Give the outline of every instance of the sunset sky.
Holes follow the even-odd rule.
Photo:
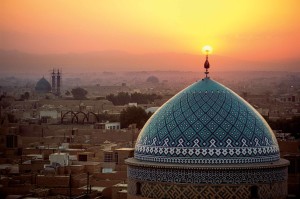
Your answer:
[[[153,53],[164,53],[171,52],[178,53],[201,54],[201,48],[209,43],[214,49],[214,54],[231,57],[243,60],[251,60],[262,61],[286,59],[300,59],[300,16],[299,12],[300,4],[299,0],[185,0],[0,0],[0,50],[16,50],[24,52],[41,54],[58,53],[80,53],[100,51],[123,51],[134,54]]]

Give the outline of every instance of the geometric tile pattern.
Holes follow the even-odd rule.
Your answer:
[[[170,163],[189,164],[239,164],[246,163],[269,162],[279,160],[277,155],[278,151],[278,147],[271,146],[267,147],[255,147],[246,149],[235,147],[229,148],[203,148],[201,149],[187,148],[165,147],[153,146],[137,146],[139,152],[149,151],[147,156],[136,153],[135,158],[144,160],[145,161],[150,161]],[[163,155],[162,157],[156,157],[158,153],[154,152],[159,151],[160,155]],[[254,157],[250,154],[255,154],[258,155]],[[198,156],[194,157],[193,154],[198,154]],[[170,151],[175,151],[171,154]],[[164,157],[165,154],[169,156]],[[180,158],[184,156],[186,158]],[[153,155],[154,157],[148,156]]]
[[[218,168],[218,170],[214,169],[185,169],[163,168],[140,167],[128,165],[128,178],[133,179],[140,181],[154,182],[171,183],[194,184],[249,184],[264,183],[286,181],[288,176],[287,171],[287,167],[274,168],[244,169],[222,169]]]
[[[253,107],[235,93],[226,87],[208,78],[206,78],[193,84],[180,92],[163,105],[159,110],[157,110],[144,126],[139,135],[135,149],[135,158],[140,160],[156,162],[186,164],[218,164],[223,163],[227,164],[244,163],[269,162],[279,160],[279,148],[275,136],[267,123]]]
[[[213,198],[218,199],[247,198],[251,198],[251,185],[193,185],[171,184],[142,182],[141,187],[141,196],[147,198],[153,198],[176,199],[195,199],[199,198],[204,199],[209,199]],[[258,194],[259,198],[274,198],[278,199],[282,198],[286,198],[287,194],[287,187],[286,182],[277,182],[279,183],[265,184],[258,184]],[[129,181],[128,198],[132,195],[136,195],[135,190],[129,188],[135,186],[135,181]]]

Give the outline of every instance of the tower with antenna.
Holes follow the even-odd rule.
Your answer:
[[[60,96],[61,94],[61,77],[62,73],[61,70],[57,69],[54,69],[54,67],[51,74],[52,84],[52,93],[57,96]]]

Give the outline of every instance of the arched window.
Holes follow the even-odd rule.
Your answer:
[[[252,186],[250,187],[251,197],[249,198],[254,199],[259,199],[258,188],[258,186]]]
[[[136,195],[141,195],[141,184],[142,183],[138,182],[136,184]]]

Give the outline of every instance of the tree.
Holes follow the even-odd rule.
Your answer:
[[[71,95],[70,91],[67,90],[65,93],[66,96],[70,96]]]
[[[150,118],[151,114],[147,114],[143,108],[139,107],[132,106],[134,107],[128,107],[122,111],[121,110],[120,118],[121,128],[127,128],[130,124],[134,124],[134,122],[137,126],[137,128],[141,129],[149,118]]]
[[[24,95],[24,97],[27,101],[30,97],[30,93],[29,92],[25,92]]]
[[[11,106],[12,102],[4,96],[2,96],[4,95],[0,96],[0,108],[1,106],[4,110],[5,109],[10,106]]]
[[[80,99],[78,100],[86,99],[86,96],[88,92],[84,89],[80,87],[79,87],[72,89],[71,92],[73,96],[74,99]]]
[[[31,97],[30,96],[29,92],[26,92],[20,96],[20,100],[25,101],[23,100],[27,100]]]

